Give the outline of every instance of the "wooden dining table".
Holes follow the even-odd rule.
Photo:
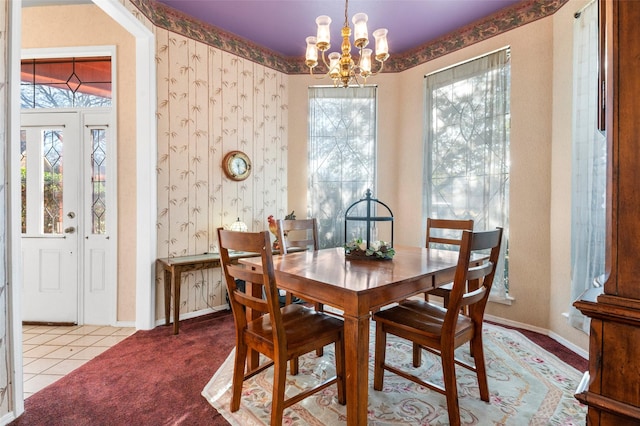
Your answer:
[[[277,285],[280,289],[289,291],[304,300],[318,302],[343,311],[344,327],[347,398],[347,425],[367,425],[369,383],[368,379],[370,314],[387,305],[423,293],[427,290],[452,281],[457,263],[458,253],[454,251],[414,247],[395,247],[396,254],[392,260],[348,259],[342,247],[295,253],[273,257]],[[245,258],[238,261],[252,268],[261,268],[261,258]],[[257,366],[258,357],[254,356],[249,359],[250,368]]]

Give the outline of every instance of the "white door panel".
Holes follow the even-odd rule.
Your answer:
[[[107,262],[105,250],[101,249],[86,249],[85,268],[85,275],[88,285],[85,289],[84,322],[87,324],[110,324],[109,318],[112,309],[111,298],[111,293],[106,281]]]
[[[34,245],[26,244],[26,249],[23,249],[23,276],[24,282],[23,301],[23,321],[73,323],[77,323],[77,257],[75,252],[68,252],[59,249],[60,243],[57,239],[49,239],[40,243],[38,247]]]

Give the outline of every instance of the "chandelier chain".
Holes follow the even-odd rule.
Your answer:
[[[348,0],[345,0],[345,11],[344,15],[345,19],[344,20],[344,27],[345,27],[349,26],[348,19]]]

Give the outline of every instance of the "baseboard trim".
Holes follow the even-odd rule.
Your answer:
[[[485,314],[484,318],[489,321],[530,331],[545,335],[551,338],[578,355],[587,360],[588,360],[588,351],[585,350],[570,342],[557,334],[546,329],[515,321],[510,320],[491,315]]]
[[[183,314],[180,315],[180,321],[189,319],[201,316],[208,314],[222,311],[230,309],[229,305],[225,304],[223,305],[217,306],[213,308],[207,308]],[[165,320],[166,319],[162,318],[155,321],[155,326],[165,325]],[[171,321],[173,318],[171,316]],[[172,321],[169,322],[172,324]]]

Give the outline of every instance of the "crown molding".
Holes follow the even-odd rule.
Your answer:
[[[528,0],[514,5],[488,17],[470,24],[431,42],[426,43],[416,48],[392,57],[385,64],[385,71],[390,72],[400,72],[422,64],[453,52],[546,17],[552,15],[564,5],[569,0]]]
[[[385,63],[384,72],[401,72],[482,41],[551,15],[561,8],[569,0],[525,0],[488,17],[461,28],[438,39],[397,55],[391,56]],[[133,5],[156,26],[206,44],[286,74],[307,74],[309,70],[304,63],[304,57],[286,57],[251,41],[225,31],[167,6],[154,0],[129,0]]]

